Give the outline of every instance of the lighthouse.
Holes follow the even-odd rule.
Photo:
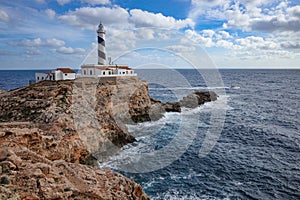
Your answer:
[[[114,64],[108,63],[110,64],[106,64],[106,60],[105,41],[105,37],[106,31],[105,33],[104,27],[101,22],[98,26],[97,32],[98,40],[98,63],[96,64],[85,64],[81,65],[81,74],[77,76],[79,77],[100,78],[104,80],[106,78],[111,78],[107,80],[111,80],[112,77],[113,78],[131,76],[137,77],[136,76],[138,75],[134,72],[135,71],[126,65]]]
[[[104,65],[106,64],[106,60],[105,43],[105,32],[104,27],[100,21],[100,24],[99,24],[97,32],[98,36],[98,64],[100,65]]]

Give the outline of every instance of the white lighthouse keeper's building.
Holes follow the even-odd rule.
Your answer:
[[[85,64],[81,66],[81,77],[96,77],[94,78],[103,77],[108,77],[127,76],[136,76],[136,74],[133,69],[132,69],[125,65],[106,65],[106,60],[105,39],[105,35],[106,33],[103,25],[100,21],[97,32],[98,40],[98,64]]]

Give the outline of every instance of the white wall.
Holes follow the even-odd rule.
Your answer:
[[[76,74],[74,73],[62,73],[62,78],[63,76],[62,80],[74,80],[76,78]]]
[[[103,70],[96,68],[92,67],[88,67],[86,68],[82,68],[81,71],[81,76],[84,77],[91,77],[114,76],[134,76],[136,75],[133,70],[129,70],[117,68],[118,69],[112,68],[109,70]]]
[[[63,76],[61,71],[59,71],[55,70],[54,72],[55,76],[55,80],[63,80]]]
[[[54,76],[53,78],[52,75],[47,74],[49,73],[45,73],[37,72],[39,73],[35,73],[35,78],[36,82],[38,82],[46,80],[53,80]]]

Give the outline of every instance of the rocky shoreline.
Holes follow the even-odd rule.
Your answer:
[[[197,91],[189,95],[179,102],[175,103],[162,103],[151,98],[148,93],[148,83],[133,77],[122,77],[113,79],[101,80],[84,78],[71,81],[46,81],[38,83],[19,89],[7,92],[0,97],[0,199],[133,199],[149,199],[140,185],[125,177],[108,169],[101,169],[93,167],[98,161],[104,161],[110,156],[118,152],[121,147],[128,143],[134,142],[135,138],[129,134],[125,125],[160,119],[165,112],[180,112],[182,107],[194,108],[206,102],[216,100],[218,96],[214,93],[205,91]]]

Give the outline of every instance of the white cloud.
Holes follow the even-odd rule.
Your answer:
[[[193,46],[189,46],[179,45],[174,45],[170,46],[167,46],[166,49],[176,52],[180,53],[187,52],[189,53],[194,51],[197,49]]]
[[[229,49],[233,48],[234,44],[231,42],[224,40],[220,40],[216,42],[216,46],[219,47],[221,47]]]
[[[86,7],[78,8],[73,11],[70,11],[64,15],[58,17],[58,19],[70,25],[76,26],[85,29],[95,30],[96,27],[95,24],[98,24],[100,20],[107,26],[113,26],[120,29],[134,26],[138,28],[143,27],[154,27],[161,28],[180,29],[186,27],[194,27],[194,23],[192,19],[186,18],[188,19],[178,20],[169,16],[165,16],[160,13],[157,14],[145,11],[139,9],[135,9],[128,11],[126,9],[116,6],[111,8],[105,7]]]
[[[56,14],[56,12],[55,11],[51,9],[47,9],[46,11],[45,9],[45,12],[50,19],[54,19]]]
[[[49,39],[47,39],[45,44],[51,46],[61,46],[65,45],[65,42],[64,41],[53,38]]]
[[[223,39],[221,38],[228,39],[233,37],[228,33],[229,32],[224,31],[218,31],[218,34],[215,36],[219,39]]]
[[[226,25],[224,26],[227,27],[239,27],[241,29],[247,29],[247,27],[249,27],[250,20],[250,16],[246,13],[243,13],[240,9],[239,4],[235,4],[232,10],[227,10],[225,13],[227,17],[228,20]]]
[[[40,55],[43,53],[41,51],[33,47],[29,47],[25,49],[25,54],[28,55]]]
[[[245,48],[249,50],[255,50],[259,49],[266,50],[274,50],[280,48],[280,46],[279,44],[274,42],[270,40],[267,40],[261,37],[254,36],[250,36],[245,38],[239,39],[237,39],[236,42]]]
[[[21,43],[17,43],[21,46],[41,46],[43,43],[41,39],[39,38],[38,38],[31,40],[27,39],[23,40]]]
[[[207,36],[211,38],[212,37],[215,35],[215,31],[213,30],[204,30],[203,31],[202,30],[203,36]]]
[[[211,10],[211,8],[227,3],[228,0],[192,0],[191,2],[192,8],[189,13],[189,17],[195,20],[200,16],[206,14],[207,14],[207,12]],[[218,13],[217,15],[219,15]]]
[[[2,21],[6,22],[10,20],[10,18],[8,14],[3,10],[0,10],[0,21]]]
[[[88,3],[92,5],[103,5],[110,4],[110,0],[81,0],[81,2]]]
[[[224,48],[228,50],[235,57],[232,59],[244,60],[242,59],[252,60],[259,59],[263,59],[267,60],[280,58],[281,59],[286,59],[295,58],[298,54],[290,49],[300,49],[300,34],[293,34],[293,32],[283,32],[280,37],[272,35],[267,36],[263,37],[259,36],[254,36],[240,37],[236,35],[234,37],[227,32],[223,31],[204,30],[197,33],[195,30],[186,30],[185,33],[186,37],[203,46],[207,48],[213,47]]]
[[[287,11],[289,15],[294,16],[299,18],[300,16],[300,6],[297,6],[293,7],[287,8]]]
[[[35,47],[47,47],[62,46],[66,43],[65,42],[61,40],[53,38],[49,39],[48,39],[44,41],[40,38],[36,38],[36,39],[29,40],[29,39],[22,40],[21,42],[10,42],[9,44],[14,46],[18,46]]]
[[[196,43],[198,43],[203,46],[206,47],[211,47],[215,45],[212,38],[210,37],[205,37],[204,35],[200,34],[194,30],[186,30],[185,33],[186,37],[190,39]]]
[[[290,1],[283,1],[261,0],[241,0],[237,1],[231,0],[192,0],[192,8],[189,13],[189,17],[196,21],[205,19],[214,20],[220,20],[224,21],[223,28],[228,29],[239,29],[245,31],[263,31],[268,32],[291,31],[295,32],[300,31],[300,6],[291,6]],[[199,16],[203,16],[200,19]]]
[[[58,17],[58,19],[70,25],[79,27],[84,29],[95,30],[97,25],[98,23],[99,25],[100,20],[106,25],[104,26],[115,24],[113,25],[117,25],[128,24],[128,19],[129,15],[127,11],[127,10],[124,9],[119,7],[107,8],[109,7],[81,7],[83,8],[78,8],[73,11],[70,11],[66,14]]]
[[[56,50],[56,52],[64,54],[81,54],[85,52],[85,50],[81,48],[64,47],[60,47],[60,48]]]
[[[123,51],[134,48],[135,47],[137,38],[135,32],[134,32],[131,30],[124,30],[110,29],[108,36],[106,39],[106,43],[110,45],[106,45],[108,50],[113,51]]]
[[[152,29],[143,28],[139,30],[137,34],[137,37],[141,39],[144,39],[149,40],[154,39],[154,33],[155,33],[153,29]]]
[[[252,24],[251,25],[252,30],[264,31],[269,32],[288,31],[293,31],[295,32],[300,31],[300,18],[298,19],[293,20],[281,19],[278,17],[274,17],[270,19],[263,19],[253,20]]]
[[[194,27],[194,23],[191,18],[190,20],[189,18],[182,20],[177,20],[174,18],[169,16],[165,16],[160,13],[155,14],[147,11],[145,11],[138,9],[132,9],[134,10],[130,10],[130,22],[134,24],[137,27],[154,27],[165,28],[178,29],[186,27]]]
[[[71,0],[57,0],[57,3],[61,5],[63,5],[71,2]]]

